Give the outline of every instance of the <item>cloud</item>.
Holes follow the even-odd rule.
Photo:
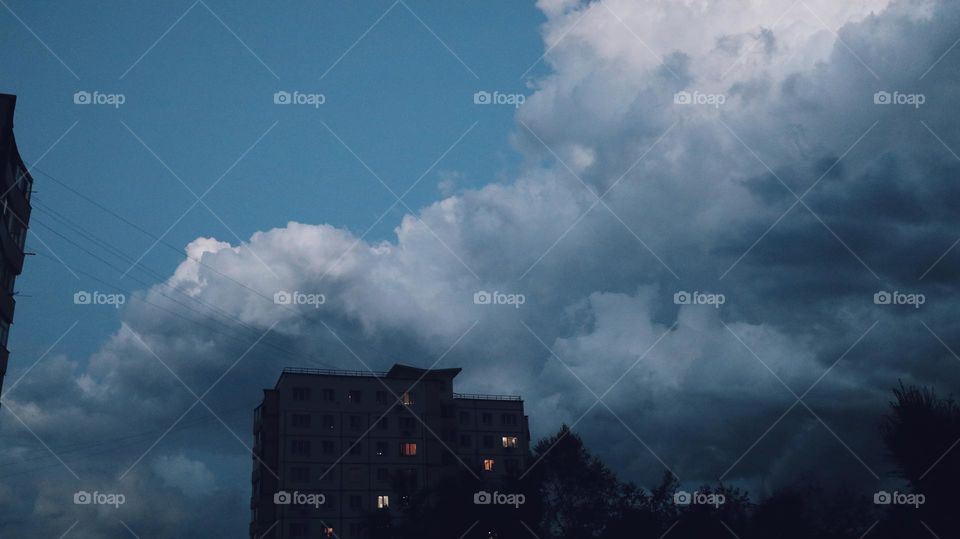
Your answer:
[[[42,362],[9,398],[10,406],[82,477],[75,486],[53,487],[66,471],[50,457],[17,505],[46,534],[62,533],[78,513],[62,509],[76,488],[119,488],[128,494],[125,521],[142,534],[175,530],[180,537],[242,534],[243,518],[197,524],[187,493],[241,516],[248,494],[249,412],[285,365],[383,369],[395,362],[465,367],[457,386],[468,391],[524,394],[537,437],[576,421],[587,442],[624,476],[649,485],[668,467],[689,482],[726,478],[752,487],[771,487],[807,474],[842,473],[849,484],[873,484],[872,472],[885,470],[874,427],[897,379],[955,388],[958,372],[937,337],[949,343],[960,335],[948,303],[960,259],[955,252],[939,258],[955,240],[958,160],[942,145],[960,144],[952,112],[959,55],[944,55],[960,26],[960,9],[950,3],[905,1],[793,2],[541,2],[549,73],[533,82],[536,91],[518,112],[513,144],[528,160],[516,178],[444,198],[399,221],[392,241],[371,243],[335,226],[295,223],[255,234],[240,246],[200,237],[186,247],[188,255],[166,282],[130,297],[122,325],[87,362],[62,356]],[[4,460],[18,462],[37,441],[10,417],[3,420]],[[872,304],[878,289],[928,293],[923,309]],[[473,304],[478,289],[526,295],[522,307]],[[722,307],[674,304],[676,291],[723,293]],[[922,108],[873,103],[877,91],[925,94]],[[323,305],[276,305],[273,295],[282,291],[324,295]],[[720,107],[674,104],[680,91],[725,95]],[[134,464],[167,429],[171,429],[140,464]],[[107,448],[77,442],[108,440]]]

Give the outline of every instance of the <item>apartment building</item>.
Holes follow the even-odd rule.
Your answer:
[[[443,478],[455,475],[466,465],[482,478],[496,481],[524,469],[529,449],[529,428],[521,397],[454,393],[453,380],[462,370],[458,368],[428,370],[397,364],[386,373],[285,368],[274,388],[265,390],[263,401],[255,410],[250,536],[260,538],[337,537],[343,539],[359,539],[367,536],[367,524],[377,511],[399,507],[411,493],[437,485]]]
[[[6,373],[9,356],[8,339],[14,313],[15,302],[14,295],[16,277],[22,272],[24,260],[24,247],[31,210],[30,199],[33,181],[19,153],[13,130],[13,119],[17,96],[6,94],[0,94],[0,174],[2,178],[0,185],[0,205],[2,205],[2,232],[0,232],[0,388]]]

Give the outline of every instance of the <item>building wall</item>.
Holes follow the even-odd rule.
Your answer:
[[[333,528],[340,539],[362,538],[358,530],[365,521],[365,514],[378,509],[379,496],[387,496],[390,507],[397,508],[401,502],[402,490],[436,486],[444,476],[458,473],[463,463],[491,478],[504,476],[508,459],[522,469],[529,444],[522,400],[456,399],[453,392],[453,378],[459,370],[445,369],[431,372],[416,382],[423,370],[376,376],[360,373],[327,374],[284,372],[273,391],[268,389],[255,421],[258,454],[280,476],[278,481],[258,463],[254,466],[251,535],[258,537],[279,519],[268,538],[298,537],[292,533],[302,531],[305,537],[320,537],[326,528]],[[274,505],[273,492],[280,491],[325,495],[325,503],[318,508],[298,505]],[[517,437],[517,448],[503,448],[502,436]],[[416,455],[404,454],[403,444],[416,444]],[[483,459],[494,459],[492,471],[483,472]],[[461,436],[476,440],[475,444],[460,446]],[[443,457],[447,446],[460,458]],[[406,394],[410,397],[408,405],[397,400]],[[268,478],[277,489],[267,489]],[[273,450],[276,456],[270,461],[267,457]],[[486,436],[491,447],[482,446]]]
[[[13,130],[13,119],[16,101],[16,97],[8,94],[0,94],[0,194],[0,276],[0,388],[6,373],[9,356],[8,339],[14,313],[15,302],[14,295],[15,278],[22,272],[24,258],[24,247],[31,210],[30,197],[33,181],[18,151]]]

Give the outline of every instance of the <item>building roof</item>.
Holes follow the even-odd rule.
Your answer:
[[[463,370],[460,368],[433,369],[423,369],[397,363],[388,371],[386,376],[389,378],[416,378],[432,376],[449,376],[452,378],[458,375]]]
[[[425,369],[397,363],[393,365],[389,371],[372,371],[325,369],[314,368],[288,367],[283,369],[280,378],[286,375],[305,375],[351,377],[372,377],[402,379],[415,379],[433,377],[448,377],[452,378],[458,375],[462,370],[461,368],[431,369]]]

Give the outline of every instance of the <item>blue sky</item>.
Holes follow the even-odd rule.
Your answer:
[[[38,167],[157,235],[164,233],[196,199],[133,134],[131,130],[199,196],[252,147],[204,199],[219,219],[199,204],[167,233],[166,241],[180,247],[201,235],[237,244],[254,233],[291,222],[328,223],[362,234],[396,201],[357,157],[399,196],[460,139],[403,200],[413,210],[440,198],[439,183],[446,181],[452,192],[502,179],[518,162],[507,141],[513,124],[513,106],[476,107],[472,93],[481,90],[528,94],[527,79],[545,71],[538,26],[545,20],[532,4],[506,1],[488,2],[283,2],[271,6],[215,1],[142,5],[84,3],[10,2],[0,17],[0,33],[6,37],[0,56],[9,73],[0,91],[19,95],[15,124],[20,152],[29,164],[51,148]],[[17,287],[21,294],[11,342],[15,366],[45,350],[75,319],[81,322],[60,345],[81,357],[94,350],[117,325],[117,313],[102,308],[91,313],[71,305],[75,290],[105,290],[106,286],[81,274],[79,283],[61,264],[44,257],[32,257]],[[105,239],[135,260],[154,242],[36,172],[36,200]],[[27,249],[57,255],[70,267],[89,272],[129,290],[145,288],[130,278],[157,281],[137,270],[126,278],[35,222]],[[322,93],[327,100],[320,108],[274,106],[272,95],[279,90]],[[123,94],[127,100],[118,108],[74,105],[73,93],[80,90]],[[161,245],[145,256],[142,263],[165,276],[183,259]],[[389,239],[406,209],[399,204],[368,233],[368,240]],[[42,208],[33,214],[48,226],[64,226]],[[333,131],[357,156],[352,155],[329,131]]]

